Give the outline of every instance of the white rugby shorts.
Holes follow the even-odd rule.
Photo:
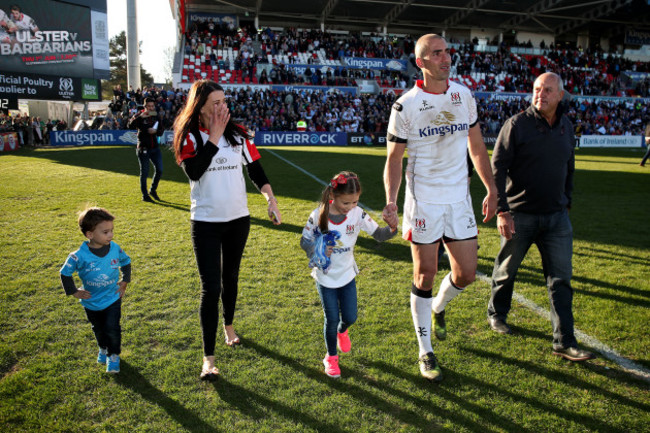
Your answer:
[[[478,236],[478,229],[472,206],[471,197],[469,193],[464,201],[450,204],[432,204],[420,202],[407,192],[404,205],[402,237],[406,240],[423,244],[430,244],[440,239],[444,236],[456,240],[469,239]]]

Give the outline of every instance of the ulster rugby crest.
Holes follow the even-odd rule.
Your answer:
[[[451,95],[451,101],[454,106],[456,106],[461,105],[462,101],[461,102],[461,97],[459,92],[452,92]]]

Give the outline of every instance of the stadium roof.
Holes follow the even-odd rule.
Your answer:
[[[389,33],[405,33],[420,34],[426,32],[440,33],[444,30],[498,29],[504,32],[525,31],[540,33],[551,33],[556,36],[588,33],[593,36],[615,36],[624,33],[624,29],[650,30],[650,0],[504,0],[330,0],[185,0],[187,11],[246,14],[252,19],[257,16],[260,26],[319,28],[323,22],[326,29],[355,30],[381,32],[385,26]]]

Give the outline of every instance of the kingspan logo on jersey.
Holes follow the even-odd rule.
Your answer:
[[[431,122],[435,127],[428,126],[418,130],[420,138],[438,135],[443,137],[448,134],[453,134],[459,131],[469,131],[469,124],[465,123],[455,123],[455,116],[451,113],[447,111],[441,111]]]

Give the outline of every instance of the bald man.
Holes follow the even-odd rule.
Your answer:
[[[424,80],[418,80],[413,88],[398,99],[392,108],[387,135],[387,159],[384,174],[386,204],[383,214],[385,221],[392,226],[397,224],[398,207],[396,203],[402,177],[402,162],[407,149],[406,186],[403,219],[403,237],[410,242],[413,261],[413,283],[411,289],[411,310],[419,348],[419,363],[422,376],[435,382],[442,379],[442,373],[431,344],[432,311],[435,317],[434,335],[440,340],[446,339],[445,306],[475,279],[477,264],[477,226],[469,193],[467,151],[487,191],[482,208],[485,223],[494,216],[497,202],[496,189],[487,151],[482,139],[475,101],[469,89],[449,80],[451,61],[449,49],[444,38],[435,34],[426,34],[417,41],[415,49],[416,64],[422,71]],[[452,270],[443,278],[435,298],[431,292],[437,269],[438,248],[441,241],[445,245]]]
[[[584,361],[593,357],[592,353],[578,348],[574,332],[572,305],[573,292],[570,281],[572,277],[572,228],[568,213],[571,204],[573,185],[575,139],[571,122],[563,113],[562,99],[564,94],[562,79],[554,73],[544,73],[534,81],[532,104],[527,110],[512,117],[505,122],[498,137],[492,159],[493,170],[498,192],[497,227],[501,236],[501,248],[495,261],[492,278],[492,292],[488,307],[488,323],[494,331],[508,335],[512,332],[505,320],[510,309],[515,278],[519,267],[531,245],[535,242],[540,253],[549,296],[553,331],[553,354],[572,361]]]

